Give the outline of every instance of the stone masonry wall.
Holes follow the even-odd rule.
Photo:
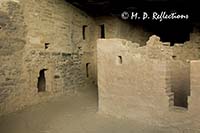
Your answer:
[[[192,100],[191,99],[190,74],[190,60],[196,60],[200,58],[199,54],[198,47],[192,46],[190,41],[180,46],[171,47],[165,43],[160,42],[159,37],[153,36],[147,41],[146,46],[139,47],[141,46],[139,44],[120,39],[115,39],[99,40],[97,45],[98,49],[97,56],[98,54],[98,69],[99,103],[99,112],[104,113],[118,117],[127,117],[139,120],[142,122],[147,122],[161,124],[170,122],[172,124],[177,123],[181,123],[184,119],[193,118],[195,111],[192,105],[195,105],[194,94]],[[189,53],[191,49],[194,49],[193,53]],[[186,51],[180,54],[176,54],[184,50]],[[193,103],[191,103],[193,99]]]
[[[125,40],[115,39],[109,39],[107,40],[98,40],[98,75],[99,97],[99,111],[105,113],[119,117],[127,117],[139,120],[144,120],[144,121],[153,119],[157,114],[162,115],[162,112],[168,111],[168,99],[165,88],[166,88],[166,83],[165,79],[166,75],[166,67],[167,65],[164,59],[153,59],[148,58],[148,48],[139,47],[139,44],[130,42]]]
[[[199,71],[200,65],[200,61],[198,60],[193,60],[192,62],[191,60],[190,67],[190,80],[191,88],[190,86],[191,92],[191,96],[189,102],[189,109],[190,107],[192,111],[195,115],[196,113],[196,117],[198,115],[200,110],[199,106],[200,98],[199,96],[200,92],[200,82],[199,84],[200,75]]]
[[[61,89],[67,90],[71,88],[76,88],[83,83],[86,76],[85,71],[84,61],[85,52],[90,50],[90,46],[92,39],[88,37],[93,31],[87,30],[87,39],[83,41],[82,32],[82,25],[93,25],[93,21],[88,15],[67,3],[63,0],[40,0],[38,1],[29,1],[24,2],[26,23],[28,24],[28,30],[26,50],[26,58],[28,58],[26,62],[27,67],[38,73],[41,68],[42,70],[44,66],[47,69],[52,69],[46,67],[50,64],[53,64],[49,66],[55,71],[54,77],[57,77],[55,84],[59,87],[54,86]],[[44,48],[46,43],[48,46],[48,48]],[[86,56],[87,60],[91,60],[91,59]],[[35,64],[40,64],[39,67]]]
[[[80,87],[88,82],[97,83],[96,44],[96,39],[100,37],[101,30],[99,24],[105,24],[105,38],[115,37],[131,39],[134,36],[133,40],[139,38],[139,43],[143,39],[144,31],[132,27],[118,19],[110,17],[100,18],[92,18],[82,11],[76,8],[64,0],[0,0],[0,40],[1,44],[0,49],[0,60],[1,64],[0,69],[1,84],[0,91],[0,115],[18,110],[26,106],[45,101],[52,97],[67,93],[68,94],[76,93]],[[45,82],[45,92],[39,92],[39,87],[42,70],[43,72],[43,82]],[[131,35],[128,38],[127,34]]]
[[[95,32],[95,43],[94,48],[95,54],[93,55],[95,64],[97,64],[97,49],[96,40],[100,38],[101,38],[101,25],[104,25],[105,35],[105,39],[115,38],[124,39],[131,40],[129,41],[135,42],[142,46],[145,45],[146,42],[151,34],[151,33],[145,31],[142,27],[138,25],[134,25],[134,26],[127,22],[119,19],[119,18],[114,17],[110,16],[103,16],[101,17],[96,17],[95,20],[96,25]],[[98,72],[97,71],[97,65],[95,65],[95,72]],[[95,77],[98,77],[96,73],[95,73]],[[96,81],[98,81],[97,78]]]
[[[95,18],[98,30],[99,29],[101,28],[98,26],[104,24],[105,26],[105,38],[116,38],[129,40],[133,42],[135,42],[141,45],[145,45],[146,41],[147,41],[151,34],[143,29],[142,26],[138,25],[133,25],[129,23],[118,18],[113,17],[109,16],[105,16],[103,17],[99,17]],[[97,38],[100,38],[100,32],[97,32]]]
[[[0,59],[1,64],[0,71],[1,82],[0,95],[0,115],[18,110],[26,106],[45,101],[52,97],[67,93],[68,94],[74,93],[87,81],[85,63],[90,62],[93,64],[91,45],[94,45],[94,38],[90,38],[94,33],[93,27],[94,23],[93,19],[83,12],[67,3],[63,0],[5,0],[0,2],[0,40],[1,44],[0,53],[1,54]],[[46,69],[44,73],[46,84],[45,92],[38,92],[38,84],[41,70]],[[82,36],[82,29],[83,25],[87,25],[86,34],[86,39],[84,40]]]
[[[24,78],[22,77],[23,59],[23,52],[26,42],[26,37],[25,39],[26,31],[26,26],[24,22],[24,17],[22,7],[18,2],[10,1],[2,0],[4,1],[0,1],[0,115],[7,110],[11,110],[10,104],[11,105],[12,104],[16,110],[21,107],[16,107],[15,105],[18,101],[18,99],[11,99],[20,95],[20,93],[19,88],[23,88]]]

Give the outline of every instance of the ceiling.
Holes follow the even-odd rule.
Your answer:
[[[176,11],[189,14],[192,18],[193,19],[198,20],[200,16],[199,13],[200,12],[199,7],[198,0],[66,0],[66,1],[71,3],[75,6],[85,11],[89,14],[93,16],[108,15],[119,15],[124,11],[128,11],[126,10],[133,11],[160,11],[164,10],[171,11]]]
[[[158,12],[162,11],[171,12],[178,12],[178,14],[188,14],[189,16],[189,20],[185,21],[163,21],[161,24],[160,22],[144,21],[138,23],[137,21],[128,21],[131,23],[135,24],[135,23],[143,25],[145,29],[156,34],[160,36],[163,41],[177,42],[182,43],[189,40],[190,32],[192,32],[193,27],[193,23],[200,25],[200,8],[198,2],[198,0],[66,0],[66,1],[83,10],[92,16],[98,16],[107,15],[116,16],[121,18],[121,14],[123,11],[134,12]]]

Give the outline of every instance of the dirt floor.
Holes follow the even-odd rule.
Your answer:
[[[97,113],[97,90],[95,86],[91,86],[86,88],[88,89],[83,88],[80,92],[73,96],[64,96],[57,98],[51,100],[51,101],[33,106],[21,111],[4,116],[0,118],[0,133],[196,133],[200,132],[200,130],[196,130],[191,128],[183,130],[181,127],[167,127],[169,126],[164,127],[154,126],[146,124],[140,123],[136,121],[125,119],[119,119],[109,116],[104,115]]]

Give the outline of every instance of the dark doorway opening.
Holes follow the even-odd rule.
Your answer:
[[[90,63],[86,63],[86,77],[89,78],[89,67]]]
[[[176,108],[188,109],[188,96],[190,96],[190,65],[188,63],[182,62],[181,62],[174,60],[171,67],[174,69],[171,72],[171,84],[173,95],[173,106]]]
[[[85,34],[87,25],[83,25],[82,29],[82,33],[83,39],[84,41],[86,39],[86,35]]]
[[[178,107],[182,107],[187,109],[188,107],[188,94],[184,93],[186,92],[180,91],[178,91],[174,93],[174,106]]]
[[[41,71],[40,69],[38,80],[37,86],[38,90],[38,92],[45,92],[46,90],[46,84],[45,71],[48,69],[42,69]]]
[[[101,38],[105,38],[105,27],[103,23],[101,26],[100,24],[101,34]]]

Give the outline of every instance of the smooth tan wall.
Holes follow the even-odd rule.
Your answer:
[[[147,43],[147,45],[142,47],[136,43],[121,39],[111,39],[103,40],[105,39],[98,40],[97,47],[98,80],[99,100],[99,112],[121,118],[125,118],[127,117],[141,122],[150,123],[156,123],[163,126],[167,123],[175,124],[179,123],[180,124],[188,118],[195,121],[196,124],[198,124],[197,120],[200,116],[198,112],[199,108],[197,105],[198,99],[198,85],[196,84],[198,80],[198,61],[191,61],[187,59],[198,59],[195,55],[200,53],[194,51],[193,56],[190,56],[190,47],[189,49],[186,43],[185,46],[174,46],[176,47],[164,46],[157,36],[152,36]],[[186,55],[182,54],[178,54],[176,59],[175,56],[180,49],[188,51],[188,58],[183,59]],[[182,102],[188,103],[188,107],[178,106],[173,103]]]

